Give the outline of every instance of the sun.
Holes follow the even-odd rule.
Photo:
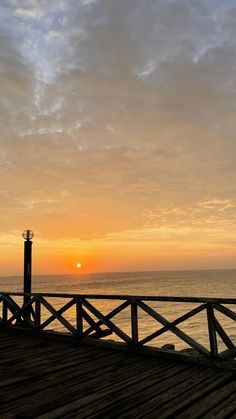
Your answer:
[[[77,263],[76,267],[79,269],[82,267],[81,263]]]

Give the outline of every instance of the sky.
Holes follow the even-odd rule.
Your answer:
[[[76,263],[81,263],[83,272],[186,269],[236,268],[236,119],[236,0],[199,0],[0,0],[0,266],[1,275],[13,275],[22,273],[23,243],[21,233],[26,227],[34,230],[34,273],[76,273]]]

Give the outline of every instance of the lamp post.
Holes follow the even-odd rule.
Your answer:
[[[25,295],[25,293],[31,294],[31,283],[32,263],[32,238],[34,237],[34,233],[30,230],[28,229],[24,231],[22,235],[25,241],[24,242],[24,287],[23,291]],[[24,304],[25,304],[30,300],[30,296],[28,296],[24,295]],[[30,306],[29,309],[25,311],[25,313],[30,319]]]

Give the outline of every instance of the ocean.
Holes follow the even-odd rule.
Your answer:
[[[153,296],[214,297],[236,297],[236,270],[200,270],[196,271],[171,271],[104,273],[93,274],[32,276],[32,292],[55,293],[88,294],[126,295]],[[182,323],[179,328],[209,349],[206,315],[205,311]],[[169,302],[152,302],[148,304],[166,318],[171,321],[198,305],[198,304]],[[162,327],[159,323],[139,309],[139,334],[142,338]],[[174,344],[177,350],[188,347],[170,331],[152,341],[152,345],[159,347],[167,343]],[[0,291],[22,291],[22,277],[0,277]],[[131,331],[130,318],[130,307],[113,318],[114,323],[130,335]],[[236,334],[234,321],[221,314],[217,315],[218,319],[236,345]],[[106,314],[121,303],[120,301],[98,300],[90,300],[103,314]],[[59,298],[48,298],[49,302],[58,309],[69,300]],[[75,312],[72,307],[64,315],[66,319],[75,324]],[[59,331],[65,331],[63,326],[56,320],[47,327]],[[50,314],[43,308],[41,318],[46,319]],[[219,347],[224,350],[224,345],[219,342]],[[84,327],[88,326],[85,321]]]

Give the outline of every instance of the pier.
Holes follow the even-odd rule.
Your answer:
[[[236,299],[228,299],[169,297],[157,297],[61,294],[11,293],[1,292],[0,297],[0,355],[1,380],[0,385],[1,417],[11,418],[18,417],[65,418],[70,417],[135,418],[140,417],[167,418],[236,417],[236,371],[234,339],[220,323],[217,316],[217,312],[235,321],[236,315],[232,308],[236,303]],[[180,328],[182,322],[189,318],[194,319],[200,311],[206,315],[206,333],[208,337],[209,345],[203,346]],[[167,304],[184,302],[189,304],[191,309],[171,322],[152,307],[154,302]],[[156,346],[155,338],[169,331],[180,338],[188,348],[178,351],[172,345]],[[156,331],[142,338],[139,333],[139,324],[143,311],[156,321]],[[116,316],[128,309],[130,325],[130,335],[116,324]],[[105,313],[96,307],[107,299],[115,304],[115,308]],[[55,319],[64,328],[64,332],[52,330]],[[226,348],[220,350],[219,340]],[[65,316],[70,311],[70,322]]]

